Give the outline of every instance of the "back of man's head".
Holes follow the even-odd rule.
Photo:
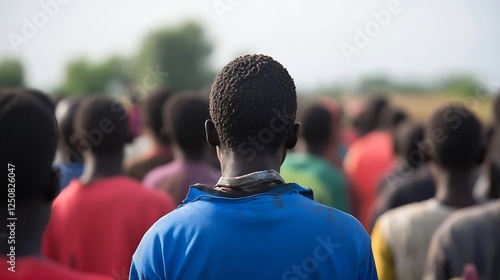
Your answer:
[[[21,89],[35,98],[45,106],[53,113],[55,112],[56,104],[52,98],[50,96],[43,92],[35,89]]]
[[[112,154],[122,152],[124,146],[127,141],[128,133],[128,119],[124,112],[124,108],[111,98],[96,95],[84,99],[78,108],[75,118],[75,135],[78,142],[78,150],[84,152],[90,152],[96,155],[101,155]]]
[[[380,122],[379,127],[383,129],[390,130],[394,129],[398,124],[404,121],[408,118],[407,114],[401,109],[393,107],[387,107],[386,109],[381,112],[380,118]]]
[[[177,94],[171,97],[164,105],[164,114],[163,114],[166,133],[176,145],[186,154],[195,154],[202,156],[207,145],[205,138],[205,133],[204,124],[206,120],[210,118],[208,101],[201,97],[191,94]]]
[[[253,141],[257,143],[254,148],[260,153],[275,153],[285,141],[293,126],[296,117],[297,103],[296,89],[292,78],[284,67],[272,58],[264,55],[246,55],[235,59],[226,65],[218,74],[214,81],[210,95],[210,115],[222,144],[226,147],[233,150],[243,149]]]
[[[2,173],[9,172],[2,178],[8,178],[15,188],[16,201],[30,200],[28,201],[43,200],[49,201],[54,198],[57,184],[57,178],[55,173],[52,169],[52,162],[54,158],[58,138],[55,119],[50,107],[40,101],[26,90],[22,89],[0,89],[0,159],[4,168]]]
[[[359,129],[361,134],[365,134],[372,131],[380,128],[381,118],[382,114],[388,107],[388,102],[386,98],[381,94],[376,95],[378,96],[371,97],[367,100],[363,110],[356,120],[355,124]]]
[[[169,99],[173,92],[169,89],[165,87],[159,87],[151,92],[144,100],[142,104],[142,111],[144,126],[149,129],[155,139],[158,143],[169,144],[165,134],[162,130],[164,126],[162,110],[163,110],[165,102]]]
[[[71,141],[71,138],[74,133],[74,122],[76,113],[80,100],[65,98],[58,102],[55,113],[58,124],[60,136],[60,140],[65,148],[67,147],[76,151],[76,143],[73,141]]]
[[[315,103],[316,104],[311,104],[304,109],[301,113],[299,120],[302,126],[301,135],[305,142],[309,147],[326,148],[329,143],[331,135],[332,123],[332,116],[330,112],[321,104]]]
[[[432,162],[446,169],[462,170],[476,166],[481,163],[484,151],[483,133],[481,124],[474,114],[462,105],[454,104],[442,108],[433,114],[425,132],[426,136],[425,142],[429,142],[435,149],[425,149]]]
[[[395,154],[404,159],[409,165],[413,167],[417,167],[423,163],[424,159],[419,150],[418,145],[424,138],[424,128],[421,124],[406,120],[398,124],[392,132],[392,134],[394,149]]]

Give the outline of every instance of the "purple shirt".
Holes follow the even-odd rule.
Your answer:
[[[214,187],[220,177],[220,171],[208,163],[201,161],[195,161],[175,160],[170,163],[158,167],[148,172],[143,181],[143,184],[148,187],[160,189],[170,194],[178,205],[185,199],[189,189],[189,186],[199,183]]]

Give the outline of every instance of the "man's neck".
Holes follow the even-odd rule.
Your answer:
[[[221,177],[236,177],[244,175],[258,171],[267,170],[274,170],[278,172],[280,171],[280,167],[282,162],[274,155],[258,155],[253,158],[238,155],[233,152],[231,152],[220,156],[221,168]]]
[[[83,184],[87,184],[95,180],[120,175],[123,173],[122,166],[123,156],[123,152],[119,152],[119,153],[100,155],[89,154],[85,155],[84,161],[85,165],[84,172],[80,178],[80,180]]]
[[[473,195],[473,188],[477,177],[474,169],[458,170],[441,172],[435,179],[436,183],[436,193],[435,198],[442,203],[449,206],[461,208],[473,205],[477,203]]]

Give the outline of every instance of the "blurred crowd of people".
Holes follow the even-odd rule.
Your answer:
[[[448,279],[462,276],[465,268],[468,279],[500,279],[500,97],[493,104],[493,125],[484,125],[464,104],[450,104],[436,111],[426,123],[420,123],[395,105],[381,92],[364,97],[356,114],[345,114],[345,104],[331,97],[297,98],[293,82],[281,64],[264,55],[240,57],[226,66],[215,79],[211,91],[175,91],[162,87],[153,90],[142,101],[130,95],[118,100],[98,94],[80,98],[65,98],[56,102],[49,95],[30,89],[0,89],[0,151],[2,163],[15,165],[16,213],[15,273],[9,272],[11,245],[4,240],[0,242],[2,264],[1,279],[273,279]],[[0,203],[6,210],[7,200]]]

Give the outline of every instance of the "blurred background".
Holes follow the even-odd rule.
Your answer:
[[[24,86],[42,89],[57,98],[69,95],[79,96],[98,92],[117,96],[126,91],[135,91],[139,97],[159,85],[166,85],[175,90],[209,88],[214,77],[221,67],[238,55],[250,53],[264,53],[272,56],[283,64],[294,78],[299,92],[303,96],[326,95],[340,98],[349,110],[351,102],[373,91],[384,91],[390,94],[391,101],[417,119],[424,120],[438,107],[450,101],[462,100],[487,123],[491,118],[490,98],[500,87],[500,38],[495,35],[500,29],[500,2],[493,0],[478,1],[452,0],[437,1],[423,0],[344,1],[320,0],[273,1],[217,0],[193,1],[125,0],[89,1],[67,0],[0,1],[0,86]]]

